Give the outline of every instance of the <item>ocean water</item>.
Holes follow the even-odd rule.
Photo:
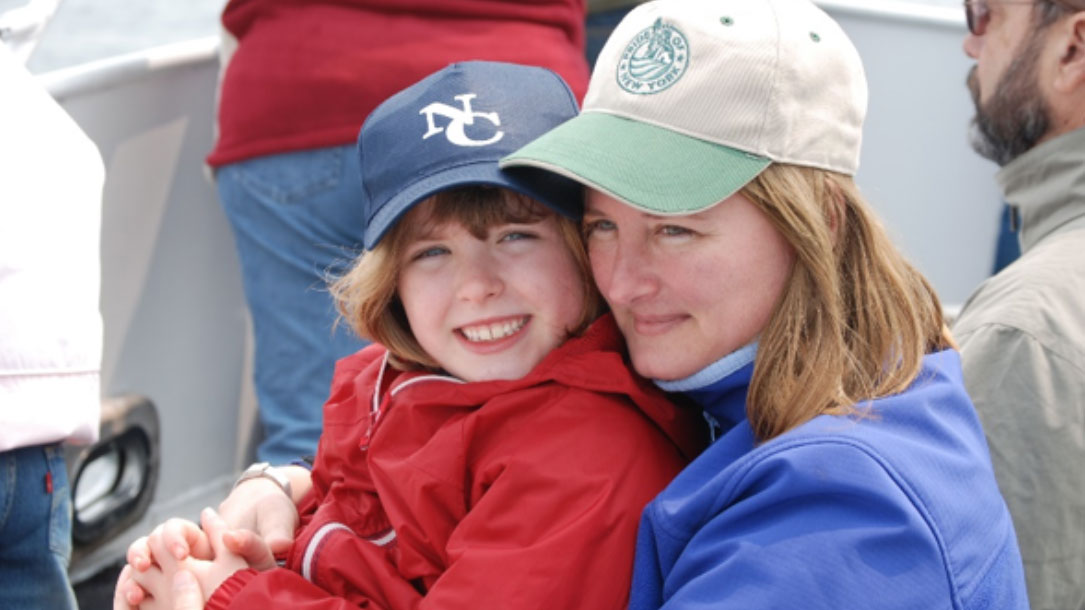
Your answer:
[[[201,37],[217,35],[218,29],[218,17],[226,0],[60,0],[56,13],[46,27],[39,44],[27,62],[28,70],[38,73],[151,47]],[[29,0],[0,0],[0,12],[25,5]]]
[[[59,7],[27,65],[32,72],[38,73],[154,46],[218,34],[218,16],[226,0],[60,0]],[[882,2],[896,4],[907,2],[929,5],[960,7],[960,0],[868,0],[873,4]],[[29,0],[0,0],[0,12],[26,4]]]

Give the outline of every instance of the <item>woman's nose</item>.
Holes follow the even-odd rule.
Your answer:
[[[658,288],[658,281],[653,272],[650,258],[643,245],[633,244],[622,244],[603,252],[592,250],[591,257],[593,270],[598,288],[606,300],[613,306],[628,306],[643,297],[653,294]]]

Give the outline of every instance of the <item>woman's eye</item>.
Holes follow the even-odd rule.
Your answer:
[[[603,219],[600,219],[592,221],[586,223],[584,229],[585,236],[591,236],[594,234],[612,231],[616,228],[615,224],[611,221]]]
[[[684,227],[672,225],[664,225],[659,228],[660,235],[669,236],[682,236],[691,235],[692,231]]]

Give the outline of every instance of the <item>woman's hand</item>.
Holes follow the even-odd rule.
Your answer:
[[[289,479],[294,497],[287,496],[277,484],[266,478],[253,478],[240,483],[219,506],[218,513],[232,530],[249,530],[263,539],[274,553],[282,553],[290,548],[299,519],[296,504],[311,488],[311,472],[301,466],[284,466],[275,468]]]

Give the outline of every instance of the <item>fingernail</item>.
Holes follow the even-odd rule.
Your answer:
[[[172,552],[176,559],[181,560],[185,558],[186,551],[184,546],[178,544],[173,546]]]

